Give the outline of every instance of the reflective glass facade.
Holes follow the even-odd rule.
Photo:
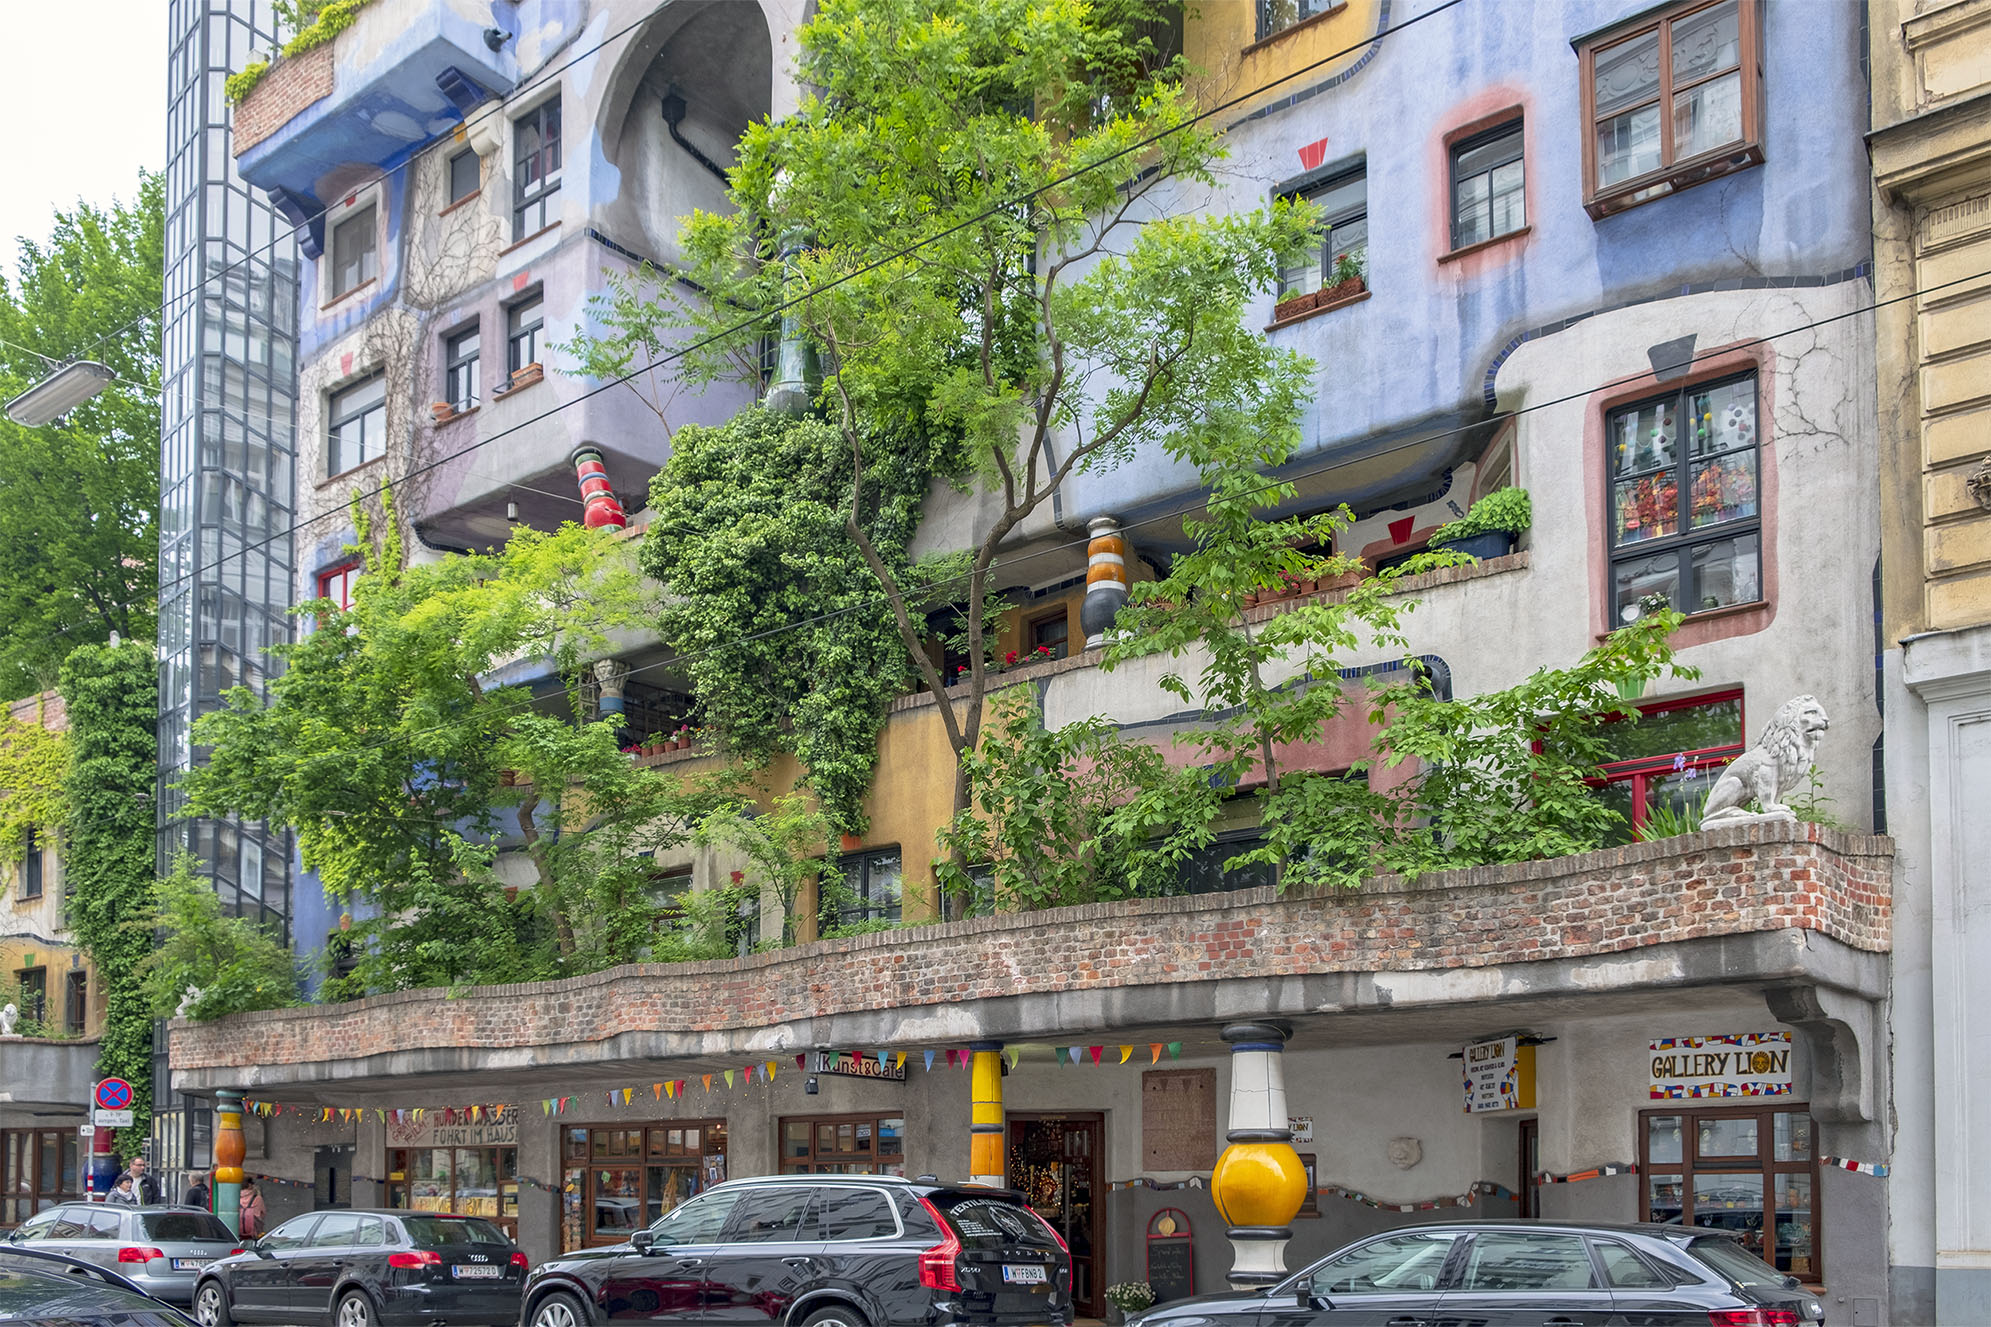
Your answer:
[[[176,818],[185,799],[171,784],[194,761],[190,725],[235,684],[261,689],[269,676],[268,646],[290,638],[294,493],[298,249],[286,222],[235,173],[223,86],[226,75],[279,44],[271,0],[169,0],[169,127],[164,299],[159,652],[159,857],[162,871],[181,848],[193,851],[229,911],[287,925],[290,912],[290,837],[256,824]]]

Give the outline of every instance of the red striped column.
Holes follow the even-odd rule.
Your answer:
[[[589,528],[626,528],[627,516],[616,497],[606,472],[605,463],[599,449],[585,445],[574,453],[573,460],[584,505],[584,525]]]

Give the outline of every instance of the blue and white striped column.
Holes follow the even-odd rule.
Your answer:
[[[1304,1202],[1307,1177],[1292,1143],[1281,1059],[1290,1028],[1270,1021],[1227,1025],[1220,1033],[1232,1050],[1228,1143],[1212,1175],[1212,1195],[1234,1249],[1230,1283],[1240,1289],[1276,1283],[1285,1277],[1284,1250],[1292,1235],[1290,1224]]]

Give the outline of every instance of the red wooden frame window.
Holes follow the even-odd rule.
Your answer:
[[[341,610],[350,610],[353,604],[352,593],[354,584],[363,569],[361,563],[353,561],[319,572],[317,576],[317,598],[333,600]]]
[[[1628,820],[1633,829],[1645,825],[1656,793],[1662,795],[1668,785],[1691,788],[1692,801],[1701,801],[1719,771],[1746,749],[1744,735],[1746,731],[1742,689],[1734,688],[1690,697],[1672,698],[1637,707],[1641,719],[1625,731],[1624,737],[1647,736],[1626,758],[1600,765],[1601,777],[1590,781],[1593,788],[1628,799]],[[1705,711],[1706,726],[1698,735],[1688,729],[1687,740],[1696,743],[1659,751],[1664,733],[1674,728],[1668,718],[1682,718],[1695,709]],[[1733,739],[1707,743],[1703,738],[1726,735],[1732,731]],[[1733,728],[1726,722],[1726,712],[1733,713]],[[1665,726],[1655,734],[1654,720]]]

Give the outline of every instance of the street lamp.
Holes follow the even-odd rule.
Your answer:
[[[28,427],[37,427],[47,424],[100,393],[115,380],[115,373],[101,362],[82,360],[64,365],[42,381],[9,401],[5,408],[6,415],[16,423]]]

